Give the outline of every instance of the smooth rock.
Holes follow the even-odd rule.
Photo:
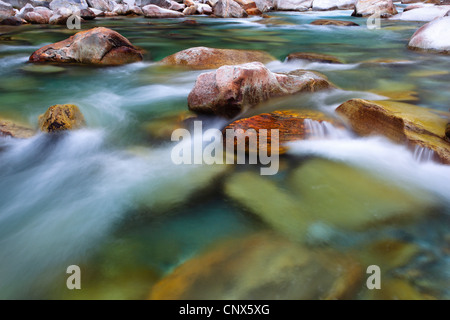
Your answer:
[[[267,12],[273,10],[275,6],[275,0],[255,0],[257,7],[262,13]]]
[[[213,8],[214,15],[217,17],[226,18],[241,18],[246,17],[248,16],[244,9],[236,2],[233,0],[218,0],[218,1]]]
[[[141,0],[141,7],[143,7],[149,5],[155,5],[161,8],[168,9],[169,9],[172,7],[173,3],[169,0]]]
[[[183,4],[179,3],[175,1],[170,1],[171,5],[168,9],[176,11],[180,11],[184,10],[186,6]]]
[[[80,17],[85,20],[92,20],[96,18],[96,15],[92,9],[88,8],[89,9],[84,9],[80,10]]]
[[[32,129],[26,126],[19,124],[13,122],[8,120],[4,120],[0,119],[0,137],[10,137],[24,139],[29,138],[35,135],[35,131]]]
[[[312,10],[317,11],[323,11],[343,9],[354,9],[357,0],[313,0],[312,9]]]
[[[287,61],[300,60],[306,60],[314,62],[333,63],[338,64],[342,64],[341,60],[331,55],[315,53],[301,52],[295,52],[297,53],[292,53],[288,55],[286,59]]]
[[[197,10],[197,8],[194,4],[193,6],[187,7],[183,10],[183,14],[186,16],[188,15],[192,15],[196,14]]]
[[[4,19],[0,21],[0,25],[5,25],[16,26],[24,24],[25,24],[29,23],[25,20],[16,16],[12,16],[14,17],[11,17]]]
[[[311,72],[304,72],[304,74],[298,75],[277,74],[272,72],[261,63],[255,62],[246,64],[221,67],[215,71],[201,74],[198,78],[193,89],[188,96],[188,105],[190,110],[199,113],[212,114],[232,118],[252,107],[271,98],[289,95],[304,92],[314,92],[320,90],[333,88],[333,84]]]
[[[153,300],[184,300],[223,299],[240,300],[255,299],[259,300],[270,299],[344,299],[353,297],[361,283],[363,275],[363,271],[359,263],[349,256],[326,249],[312,250],[269,233],[261,233],[220,243],[211,249],[192,258],[185,262],[164,278],[152,288],[149,298]]]
[[[63,7],[64,8],[60,8],[54,11],[53,15],[50,17],[49,22],[50,24],[55,25],[65,25],[69,17],[73,14],[71,10]],[[82,10],[86,10],[88,9],[84,9]]]
[[[371,16],[377,13],[383,18],[387,18],[398,13],[394,4],[392,0],[357,0],[354,11],[351,16],[366,17]]]
[[[172,10],[161,8],[155,5],[147,5],[141,8],[143,12],[145,17],[150,18],[177,18],[184,17],[184,14],[180,12]]]
[[[11,4],[0,1],[0,20],[6,19],[14,16],[15,14],[15,12],[13,7]]]
[[[50,3],[50,9],[54,11],[62,7],[70,9],[72,12],[77,13],[82,9],[87,9],[88,7],[86,0],[52,0]]]
[[[402,143],[412,146],[418,146],[430,149],[435,152],[435,158],[443,163],[450,164],[450,144],[445,138],[445,130],[448,120],[443,115],[433,112],[432,110],[404,103],[388,101],[370,101],[359,99],[353,99],[344,103],[337,108],[336,112],[345,118],[353,130],[360,135],[383,135],[395,142]]]
[[[418,8],[406,11],[389,18],[393,20],[414,21],[431,21],[437,18],[444,17],[450,10],[450,6],[433,6],[431,7]]]
[[[115,2],[111,0],[87,0],[89,7],[100,10],[104,11],[111,12],[114,10]]]
[[[448,32],[450,29],[450,17],[442,17],[434,20],[426,24],[420,28],[414,33],[409,42],[408,48],[414,50],[435,52],[449,54],[450,52],[450,37],[448,36]]]
[[[118,65],[140,61],[142,60],[142,53],[135,47],[124,37],[113,30],[102,27],[98,27],[85,31],[79,32],[67,39],[56,43],[45,46],[39,49],[32,54],[29,60],[32,62],[47,62],[70,63],[95,64],[104,65]]]
[[[279,136],[279,150],[273,150],[280,154],[286,152],[285,143],[293,141],[306,139],[313,136],[309,126],[304,123],[307,118],[321,123],[325,121],[336,126],[342,126],[338,121],[318,111],[302,110],[288,110],[286,111],[277,111],[269,113],[260,114],[255,116],[234,121],[223,129],[224,139],[227,145],[235,145],[234,151],[239,147],[244,148],[246,152],[253,153],[259,152],[262,147],[265,152],[272,152],[272,140],[270,134],[272,128],[278,130]],[[249,145],[248,140],[244,140],[234,139],[230,142],[226,137],[226,129],[240,130],[240,129],[245,131],[250,140],[260,141],[259,138],[260,129],[266,129],[268,134],[267,141],[267,145],[263,144],[258,144],[254,150],[253,145]],[[246,131],[250,129],[256,130],[254,132],[250,131]],[[244,146],[238,145],[244,141]]]
[[[199,14],[203,14],[210,15],[214,12],[213,11],[212,7],[207,4],[203,4],[199,3],[197,6],[197,11]]]
[[[225,65],[234,65],[257,61],[263,63],[267,63],[276,60],[272,55],[262,51],[250,50],[220,49],[204,47],[194,47],[176,53],[165,58],[161,62],[162,64],[176,66],[182,66],[187,68],[200,70],[205,69],[215,69]]]
[[[312,25],[326,25],[345,26],[359,26],[358,24],[351,21],[336,20],[328,19],[318,19],[320,20],[316,20],[310,23]]]
[[[276,0],[275,2],[274,0],[275,6],[275,8],[280,11],[306,11],[313,7],[312,6],[313,0]]]
[[[79,129],[85,125],[85,120],[83,115],[77,106],[73,105],[54,105],[47,110],[45,114],[39,116],[39,129],[44,132],[54,132],[58,131]]]
[[[27,21],[33,24],[48,24],[52,15],[53,15],[53,11],[45,7],[37,7],[32,11],[28,12],[23,15],[23,18]]]

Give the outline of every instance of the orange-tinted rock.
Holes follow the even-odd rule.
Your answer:
[[[334,20],[330,19],[321,19],[311,22],[312,25],[326,25],[345,26],[359,26],[358,24],[351,21]]]
[[[232,66],[225,66],[221,67],[215,71],[201,74],[197,79],[195,86],[188,96],[188,104],[190,110],[198,113],[208,114],[212,114],[229,118],[233,118],[242,112],[272,98],[290,95],[305,92],[312,92],[335,87],[325,79],[312,72],[305,72],[300,75],[281,74],[273,73],[262,64],[258,62],[244,64]]]
[[[67,39],[53,44],[47,45],[39,49],[32,54],[29,60],[32,62],[46,62],[69,63],[94,64],[105,65],[118,65],[140,61],[143,59],[142,52],[135,47],[124,37],[113,30],[102,27],[98,27],[85,31],[79,32]]]
[[[240,144],[245,143],[245,148],[246,152],[256,153],[260,148],[269,149],[264,151],[271,151],[271,141],[270,130],[275,129],[279,130],[279,144],[280,148],[277,152],[282,153],[286,151],[284,144],[291,141],[301,140],[311,136],[310,126],[305,125],[305,119],[309,119],[321,122],[326,121],[339,126],[336,120],[320,112],[307,110],[295,111],[291,110],[289,111],[277,111],[269,113],[260,114],[255,116],[238,120],[228,125],[223,131],[225,142],[230,145],[234,144],[234,150],[238,150]],[[235,131],[239,129],[244,130],[250,140],[230,138],[235,141],[228,141],[226,138],[226,129],[232,129]],[[254,150],[252,145],[249,145],[248,141],[254,139],[259,139],[260,129],[267,129],[268,138],[267,139],[267,144],[258,144],[258,150]],[[254,130],[247,132],[250,128]]]
[[[162,64],[186,67],[192,69],[215,69],[225,65],[234,65],[257,61],[257,62],[266,63],[276,60],[273,56],[263,51],[249,50],[221,49],[202,47],[194,47],[176,53],[165,58],[161,62]]]
[[[446,139],[445,129],[449,119],[442,114],[433,112],[432,110],[404,103],[389,101],[370,101],[359,99],[353,99],[344,103],[337,108],[336,112],[341,115],[347,120],[354,131],[361,135],[383,135],[395,142],[402,143],[412,146],[416,145],[433,150],[437,159],[443,163],[450,164],[450,144]]]
[[[359,287],[362,279],[363,271],[360,265],[353,258],[333,251],[323,250],[312,250],[277,236],[269,234],[258,234],[240,239],[230,240],[220,244],[206,252],[187,261],[177,268],[170,274],[157,283],[152,289],[149,298],[153,300],[161,300],[246,299],[344,299],[352,298]]]
[[[304,52],[295,52],[297,53],[292,53],[287,56],[287,61],[298,60],[296,59],[304,60],[308,60],[313,62],[334,63],[341,64],[342,62],[341,60],[333,56],[325,54],[314,53]]]
[[[19,138],[23,139],[32,137],[35,133],[36,132],[32,129],[28,127],[6,120],[1,120],[0,118],[0,137],[3,136],[7,136],[15,138]]]
[[[39,127],[41,131],[46,132],[53,132],[67,130],[79,129],[85,125],[85,120],[83,115],[77,106],[73,105],[54,105],[49,108],[44,115],[39,116]]]

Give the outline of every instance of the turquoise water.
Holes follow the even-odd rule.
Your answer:
[[[323,72],[340,90],[272,101],[247,114],[255,114],[283,108],[298,109],[316,109],[329,113],[342,102],[355,97],[371,99],[394,95],[414,104],[448,112],[449,85],[450,57],[407,51],[406,44],[420,23],[383,21],[381,30],[365,29],[365,19],[349,17],[351,11],[319,13],[272,13],[269,18],[230,19],[192,18],[197,24],[186,24],[179,20],[152,20],[141,18],[98,19],[82,25],[84,30],[98,25],[114,29],[145,51],[143,62],[117,67],[62,66],[58,73],[37,73],[26,70],[28,56],[41,46],[64,39],[75,32],[59,26],[40,26],[0,27],[0,116],[37,127],[37,117],[53,104],[72,103],[78,105],[86,119],[89,128],[55,137],[40,135],[25,141],[1,139],[0,147],[0,298],[115,298],[124,299],[148,297],[153,285],[177,267],[212,245],[228,239],[273,229],[250,210],[226,196],[223,186],[235,172],[257,172],[254,167],[208,166],[174,166],[170,160],[170,136],[156,139],[148,126],[165,123],[187,110],[187,97],[201,71],[184,71],[159,67],[155,62],[177,51],[196,46],[265,50],[280,60],[267,65],[271,70],[282,72],[303,68]],[[420,270],[420,275],[406,278],[418,291],[438,299],[449,299],[449,260],[448,256],[450,197],[448,188],[449,168],[438,164],[417,162],[408,150],[377,138],[361,140],[352,137],[337,141],[325,141],[296,148],[282,160],[280,173],[272,179],[285,189],[292,170],[311,157],[342,161],[395,185],[409,186],[433,204],[426,217],[405,225],[349,232],[341,230],[330,231],[328,246],[347,253],[356,250],[358,257],[364,250],[360,246],[387,238],[405,241],[418,247],[419,254],[402,268],[409,270]],[[298,51],[332,54],[345,62],[341,65],[284,61],[287,54]],[[83,272],[83,290],[67,291],[65,268],[72,264],[81,265]],[[357,28],[313,26],[308,23],[318,18],[333,18],[355,21],[362,26]],[[361,63],[372,59],[395,59],[391,64]],[[367,293],[362,285],[352,298],[367,299]],[[404,269],[395,269],[388,276],[395,278]],[[227,124],[223,119],[214,119],[217,127]],[[306,245],[316,251],[314,242]]]

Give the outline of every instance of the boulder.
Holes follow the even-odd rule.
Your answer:
[[[216,17],[227,18],[240,18],[247,17],[248,15],[245,11],[238,3],[233,0],[218,0],[218,1],[213,8],[214,10],[214,14]]]
[[[11,17],[4,19],[0,21],[0,25],[5,25],[16,26],[24,24],[25,24],[29,23],[25,20],[16,16],[12,16],[14,17]]]
[[[320,20],[316,20],[310,23],[312,25],[326,25],[345,26],[359,26],[358,24],[351,21],[334,20],[330,19],[318,19]]]
[[[313,0],[276,0],[275,3],[275,8],[280,11],[306,11],[313,7],[312,6]]]
[[[115,2],[111,0],[87,0],[89,7],[100,10],[108,12],[112,12],[113,11],[115,6]]]
[[[49,20],[49,23],[53,25],[65,25],[67,21],[68,18],[72,15],[72,11],[70,9],[66,8],[63,7],[56,10],[55,10],[53,14]],[[87,9],[83,9],[83,11],[85,10],[89,10]]]
[[[414,33],[409,42],[408,47],[409,49],[423,51],[428,51],[441,53],[448,54],[450,53],[450,38],[448,35],[448,30],[450,30],[450,18],[448,15],[447,17],[439,18],[432,21],[426,24],[420,28]]]
[[[255,3],[258,9],[262,12],[267,12],[273,10],[275,6],[275,0],[255,0]]]
[[[390,18],[390,19],[394,20],[413,21],[431,21],[438,18],[444,17],[450,10],[450,6],[433,6],[431,7],[427,7],[412,9],[405,11]]]
[[[156,284],[152,289],[149,298],[153,300],[186,300],[223,299],[240,300],[255,299],[259,300],[272,299],[344,299],[352,298],[356,293],[363,279],[363,269],[352,257],[324,249],[312,250],[278,236],[267,233],[261,233],[219,243],[205,252],[186,261]],[[259,311],[268,312],[264,309]]]
[[[32,129],[26,126],[12,122],[12,121],[0,119],[0,137],[10,137],[23,139],[33,137],[31,136],[35,135],[35,131]]]
[[[39,116],[39,129],[44,132],[53,132],[78,129],[84,126],[85,124],[84,116],[76,105],[67,105],[56,105],[52,106],[47,110],[45,114]]]
[[[298,167],[280,175],[280,179],[270,179],[257,173],[248,171],[234,174],[225,183],[225,193],[238,207],[243,208],[257,217],[273,229],[284,235],[297,241],[303,241],[311,237],[323,237],[325,232],[331,228],[338,229],[342,231],[364,231],[389,225],[400,225],[414,222],[433,212],[434,201],[430,195],[412,188],[402,189],[398,187],[390,181],[384,181],[362,170],[351,167],[345,164],[321,159],[303,160]],[[323,226],[319,233],[315,234],[318,226]]]
[[[141,0],[141,7],[143,7],[149,5],[155,5],[161,8],[168,9],[170,9],[173,5],[172,1],[168,0]]]
[[[254,0],[233,0],[236,2],[245,10],[247,14],[252,15],[257,15],[262,13],[258,8]]]
[[[285,144],[292,141],[307,139],[313,137],[314,132],[311,132],[311,126],[304,122],[306,119],[313,120],[321,123],[325,121],[332,125],[343,126],[337,120],[325,115],[321,112],[306,110],[288,110],[261,114],[247,118],[236,120],[223,129],[224,139],[227,145],[234,145],[237,151],[238,144],[244,142],[245,144],[244,148],[247,153],[258,153],[262,147],[266,155],[272,152],[272,148],[270,132],[271,129],[277,129],[279,134],[279,150],[273,150],[280,154],[286,152]],[[243,140],[230,138],[234,140],[229,141],[226,136],[226,129],[240,130],[239,129],[243,130],[250,140],[260,141],[259,138],[260,129],[266,129],[268,133],[267,141],[267,145],[261,144],[256,145],[257,149],[253,149],[254,146],[248,144],[248,140]],[[246,131],[253,128],[256,131]],[[257,140],[253,138],[258,138]]]
[[[287,61],[300,60],[307,60],[312,62],[333,63],[338,64],[342,64],[341,60],[333,56],[325,54],[312,53],[304,52],[295,52],[297,53],[292,53],[288,55],[286,59]]]
[[[353,99],[344,103],[337,108],[336,112],[342,116],[356,133],[363,136],[370,135],[383,135],[395,142],[406,144],[413,147],[418,146],[429,149],[434,151],[436,160],[440,161],[443,163],[450,164],[450,143],[446,141],[445,134],[446,127],[448,120],[444,115],[436,113],[432,110],[404,103],[389,101],[370,101],[359,99]],[[446,116],[450,117],[450,113]]]
[[[162,64],[176,66],[182,66],[187,68],[200,70],[205,69],[215,69],[225,65],[233,65],[256,61],[263,63],[267,63],[276,60],[273,56],[263,51],[249,50],[221,49],[202,47],[194,47],[176,53],[165,58],[161,62]]]
[[[11,4],[0,1],[0,21],[14,16],[15,14],[15,12],[13,7]]]
[[[45,7],[35,7],[33,11],[27,12],[23,15],[23,19],[33,24],[48,24],[53,14],[53,11]]]
[[[203,4],[199,3],[197,6],[197,11],[199,14],[203,14],[210,15],[214,12],[213,11],[212,7],[207,4]]]
[[[197,10],[197,8],[194,4],[193,6],[187,7],[183,10],[183,14],[186,16],[187,15],[192,15],[196,14]]]
[[[147,5],[141,8],[143,12],[145,17],[150,18],[177,18],[184,17],[184,14],[180,12],[172,10],[161,8],[155,5]]]
[[[317,11],[337,10],[338,9],[354,9],[355,7],[356,0],[313,0],[312,9],[312,10]]]
[[[94,64],[103,65],[118,65],[140,61],[142,60],[142,52],[135,47],[124,37],[113,30],[102,27],[98,27],[85,31],[79,32],[67,39],[53,44],[47,45],[39,49],[32,54],[29,59],[32,62],[46,62],[69,63]]]
[[[387,18],[392,16],[398,13],[394,4],[392,0],[357,0],[354,11],[351,16],[366,17],[371,16],[375,14],[379,14],[383,18]]]
[[[92,20],[96,18],[96,15],[93,10],[88,8],[89,9],[84,9],[80,10],[80,17],[85,20]]]
[[[71,10],[72,12],[77,13],[82,9],[87,9],[88,7],[86,0],[52,0],[50,4],[50,9],[54,11],[58,9],[63,7]]]
[[[170,1],[171,5],[168,9],[176,11],[180,11],[184,10],[186,6],[183,4],[179,3],[175,1]]]
[[[217,115],[232,118],[252,107],[271,98],[289,95],[304,92],[312,92],[320,90],[333,88],[333,85],[323,78],[312,72],[305,72],[299,75],[279,74],[273,73],[261,63],[256,62],[231,66],[224,66],[214,71],[201,74],[198,78],[193,89],[188,96],[188,101],[189,109],[194,112]]]

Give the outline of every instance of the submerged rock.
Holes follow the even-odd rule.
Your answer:
[[[277,10],[284,11],[305,11],[309,10],[312,6],[313,4],[313,0],[275,0],[275,6]]]
[[[298,59],[302,60],[306,60],[314,62],[332,63],[341,64],[343,64],[341,60],[331,55],[315,53],[303,52],[295,52],[297,53],[292,53],[287,56],[287,61],[298,60]]]
[[[215,71],[201,74],[197,79],[195,86],[188,96],[188,104],[191,111],[208,114],[213,114],[230,118],[234,117],[245,110],[271,98],[289,95],[304,92],[314,92],[320,90],[333,88],[334,86],[325,79],[312,72],[305,72],[302,74],[294,75],[273,73],[261,63],[257,62],[253,62],[245,64],[232,66],[225,66],[221,67]]]
[[[358,26],[360,25],[351,21],[336,20],[328,19],[320,19],[312,22],[311,21],[311,25],[326,25],[345,26]]]
[[[32,54],[29,59],[32,62],[47,62],[70,63],[95,64],[104,65],[118,65],[140,61],[142,60],[142,53],[135,47],[124,37],[113,30],[102,27],[98,27],[85,31],[79,32],[67,39],[53,44],[47,45],[39,49]]]
[[[252,235],[241,239],[229,240],[185,262],[153,287],[149,297],[154,300],[167,299],[181,300],[218,299],[344,299],[353,297],[360,285],[363,273],[361,266],[352,257],[328,250],[312,250],[268,233]]]
[[[225,65],[234,65],[257,61],[257,62],[266,63],[276,60],[272,55],[262,51],[250,50],[220,49],[204,47],[195,47],[178,52],[163,59],[161,63],[166,65],[181,66],[193,69],[201,70],[204,69],[215,69]]]
[[[26,126],[19,124],[13,122],[8,120],[4,120],[0,119],[0,137],[9,136],[9,137],[18,138],[22,139],[29,138],[35,135],[35,130]]]
[[[437,159],[443,163],[450,164],[450,144],[445,138],[445,130],[448,120],[443,116],[428,109],[404,103],[388,101],[370,101],[359,99],[353,99],[344,103],[337,108],[336,112],[344,117],[349,123],[352,129],[359,135],[373,135],[377,134],[386,136],[393,141],[399,143],[404,143],[412,146],[416,145],[433,150]]]
[[[352,14],[353,16],[362,17],[366,17],[371,16],[375,14],[379,14],[383,18],[390,17],[398,13],[394,4],[392,0],[357,0],[354,11]]]
[[[184,17],[184,14],[180,12],[168,9],[161,8],[155,5],[147,5],[141,8],[143,12],[145,17],[150,18],[177,18]]]
[[[244,9],[236,2],[232,0],[218,0],[214,7],[213,8],[214,15],[218,17],[225,18],[240,18],[247,17],[248,15]]]
[[[446,16],[448,17],[439,18],[432,21],[426,24],[420,28],[414,33],[409,42],[408,48],[413,50],[428,51],[441,53],[450,54],[450,38],[448,35],[448,30],[450,30],[450,16]]]
[[[275,230],[298,241],[304,241],[313,234],[316,226],[326,226],[343,230],[351,230],[360,231],[392,224],[410,223],[430,212],[433,203],[430,196],[415,190],[405,191],[395,186],[392,182],[381,180],[361,170],[350,167],[345,164],[319,159],[314,159],[305,162],[295,169],[286,174],[286,181],[282,184],[252,172],[236,173],[225,182],[225,194],[240,206],[245,208]]]
[[[246,131],[253,128],[255,132],[250,131],[245,133],[249,140],[255,139],[259,139],[260,129],[267,129],[268,133],[267,142],[267,146],[264,144],[258,144],[256,149],[251,149],[248,140],[233,139],[232,141],[225,140],[228,145],[235,145],[235,150],[237,150],[238,144],[244,142],[246,152],[257,153],[261,147],[266,152],[272,152],[271,138],[270,133],[270,129],[277,129],[279,134],[279,150],[275,150],[279,153],[283,153],[285,150],[284,144],[288,142],[305,139],[312,136],[311,127],[304,122],[307,118],[321,123],[325,121],[331,124],[341,126],[336,120],[318,111],[303,110],[291,111],[277,111],[270,113],[261,114],[251,117],[238,120],[228,125],[223,131],[224,135],[227,129],[233,129],[236,133],[238,129]]]
[[[83,115],[77,106],[73,105],[54,105],[47,110],[45,114],[39,116],[39,129],[44,132],[54,132],[59,131],[79,129],[85,125],[85,120]]]

